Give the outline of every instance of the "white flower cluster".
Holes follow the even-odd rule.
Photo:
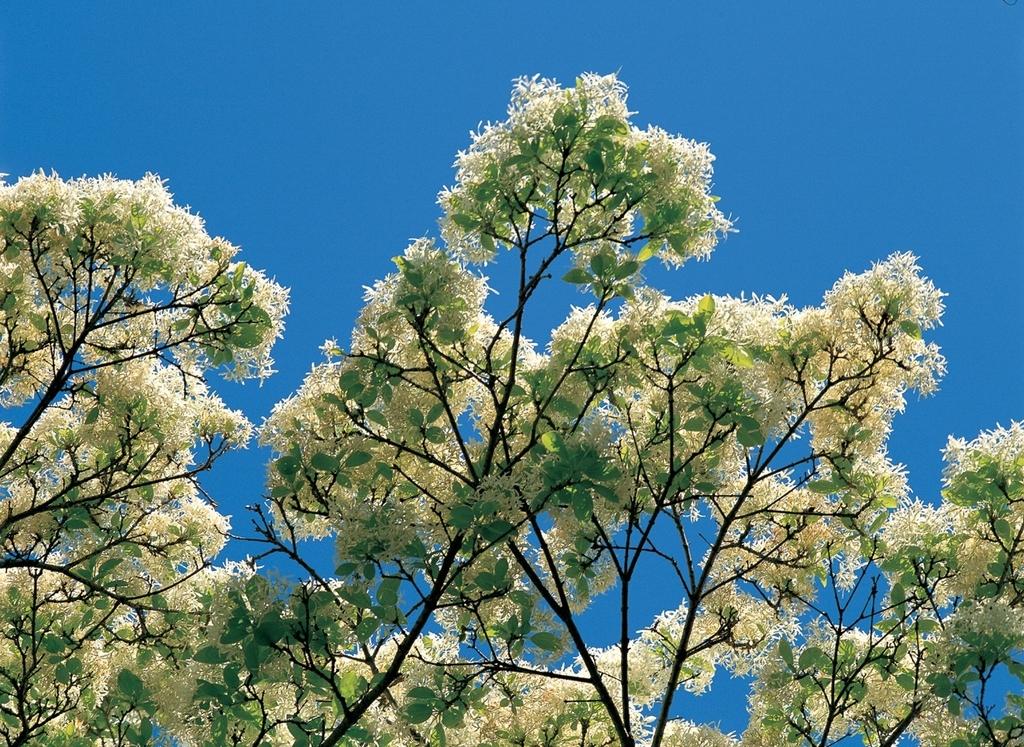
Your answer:
[[[707,145],[670,135],[656,127],[642,131],[629,123],[625,86],[616,77],[585,74],[569,90],[546,78],[520,79],[516,82],[506,121],[487,125],[472,135],[471,148],[458,154],[455,186],[442,192],[439,201],[446,212],[441,224],[444,239],[455,254],[470,262],[488,262],[498,246],[528,242],[531,233],[547,231],[586,259],[596,250],[626,246],[644,238],[633,234],[636,217],[644,218],[653,247],[668,263],[679,264],[689,257],[705,257],[731,226],[708,193],[713,158]],[[637,182],[636,189],[621,191],[617,174]]]
[[[163,181],[151,174],[136,182],[107,177],[66,180],[39,172],[12,185],[0,184],[0,215],[7,221],[0,235],[0,272],[5,294],[0,315],[18,322],[5,326],[2,364],[15,370],[0,389],[0,396],[15,404],[31,396],[59,369],[63,352],[74,344],[84,361],[96,364],[167,349],[186,366],[229,363],[225,373],[231,378],[266,377],[272,370],[270,348],[281,333],[288,302],[288,292],[255,269],[231,260],[239,250],[224,240],[209,237],[200,218],[175,204]],[[211,344],[232,354],[219,360],[211,350]]]
[[[1013,422],[1007,427],[1001,427],[982,432],[971,441],[950,436],[943,455],[946,466],[943,475],[946,485],[950,485],[958,476],[970,470],[976,469],[984,462],[996,462],[1011,479],[1011,484],[1006,487],[1021,489],[1020,478],[1024,473],[1024,422]]]

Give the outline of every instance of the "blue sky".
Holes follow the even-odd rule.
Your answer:
[[[844,270],[861,270],[897,249],[917,252],[926,273],[948,294],[945,325],[933,335],[949,358],[949,372],[937,396],[912,401],[897,422],[891,444],[893,457],[909,466],[912,485],[923,498],[937,495],[941,449],[949,433],[965,436],[1023,416],[1024,211],[1024,8],[995,0],[964,2],[718,3],[396,3],[52,3],[44,9],[25,2],[6,7],[0,30],[0,169],[10,180],[40,168],[71,176],[109,172],[131,179],[153,170],[169,180],[171,191],[205,217],[210,231],[241,245],[246,259],[292,289],[292,313],[276,354],[279,373],[264,385],[220,386],[223,396],[257,422],[300,384],[327,336],[347,342],[365,285],[384,275],[411,237],[436,233],[437,191],[452,180],[452,158],[481,120],[502,119],[512,78],[537,73],[570,83],[580,71],[620,72],[640,124],[652,123],[710,144],[717,155],[715,190],[740,231],[720,246],[711,261],[657,277],[657,284],[677,297],[703,292],[787,294],[795,304],[813,304]],[[225,460],[208,484],[224,510],[243,524],[243,506],[260,496],[266,453],[252,449]],[[559,320],[552,316],[532,329],[539,339]]]

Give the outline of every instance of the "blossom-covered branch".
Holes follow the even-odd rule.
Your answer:
[[[210,603],[211,560],[225,542],[227,523],[202,493],[197,477],[229,449],[247,442],[253,428],[241,414],[228,408],[207,388],[206,371],[218,368],[232,379],[268,375],[270,346],[281,330],[288,295],[261,273],[233,259],[238,249],[206,234],[198,217],[174,206],[163,182],[151,175],[135,183],[108,177],[67,181],[39,174],[0,187],[0,401],[14,421],[0,427],[0,735],[8,743],[79,744],[97,737],[117,744],[146,742],[152,734],[155,709],[144,664],[156,654],[172,656],[193,644],[178,634],[177,623]]]

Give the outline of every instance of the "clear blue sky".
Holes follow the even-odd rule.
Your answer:
[[[292,289],[292,314],[276,355],[280,372],[263,386],[221,386],[223,395],[257,422],[301,381],[326,336],[347,342],[365,285],[385,274],[410,237],[436,233],[436,192],[452,180],[452,159],[479,121],[502,118],[512,78],[534,72],[571,83],[577,73],[620,71],[639,119],[711,144],[718,157],[714,189],[739,228],[708,262],[657,278],[662,287],[678,297],[698,292],[787,294],[797,304],[815,303],[843,270],[860,270],[898,249],[917,252],[926,273],[949,294],[945,326],[933,334],[949,359],[949,373],[936,397],[911,403],[896,424],[891,453],[910,468],[913,487],[924,497],[936,496],[941,450],[948,433],[971,436],[978,430],[1024,417],[1024,297],[1024,7],[993,0],[965,2],[799,2],[605,3],[377,3],[123,2],[10,4],[0,25],[0,169],[10,180],[40,168],[71,176],[109,172],[132,179],[152,170],[167,178],[178,200],[205,216],[209,230],[243,246],[244,257]],[[225,461],[208,483],[225,511],[244,524],[242,506],[259,498],[266,453],[252,449]],[[744,717],[723,714],[726,726],[740,726]]]

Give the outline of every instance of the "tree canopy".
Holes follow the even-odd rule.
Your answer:
[[[887,453],[889,431],[909,392],[932,393],[946,363],[926,334],[943,315],[943,297],[907,253],[838,279],[819,306],[797,308],[784,300],[706,295],[676,300],[647,284],[644,267],[705,259],[732,226],[711,193],[712,157],[707,145],[632,123],[624,86],[613,76],[583,75],[569,88],[538,78],[517,81],[506,120],[483,126],[456,161],[455,185],[441,192],[440,237],[417,239],[394,259],[397,271],[370,287],[348,346],[328,340],[324,359],[258,429],[258,441],[272,450],[265,497],[254,502],[250,534],[260,549],[249,564],[214,564],[229,528],[197,481],[225,450],[248,442],[253,428],[207,388],[209,370],[240,379],[270,373],[269,346],[280,333],[288,295],[172,202],[161,181],[73,180],[37,175],[0,188],[1,273],[0,397],[21,425],[6,426],[1,445],[0,733],[8,744],[401,745],[638,745],[686,747],[805,745],[1012,745],[1024,740],[1024,429],[1019,423],[947,445],[944,493],[922,502]],[[680,717],[679,702],[703,696],[728,674],[750,678],[749,728],[740,736]],[[538,296],[553,286],[581,301],[553,331],[538,328]],[[483,272],[490,263],[515,290],[496,298]],[[330,542],[332,573],[323,570],[324,540]]]

